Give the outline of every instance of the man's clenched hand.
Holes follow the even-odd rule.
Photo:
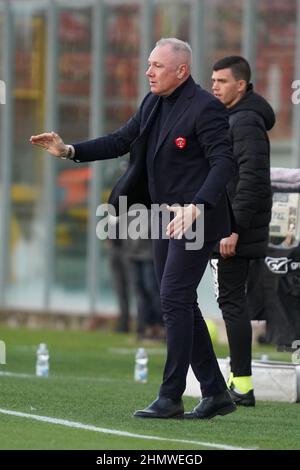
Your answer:
[[[236,246],[238,241],[239,235],[236,233],[232,233],[230,237],[224,238],[220,241],[220,253],[223,258],[227,258],[230,257],[235,256],[236,252]]]

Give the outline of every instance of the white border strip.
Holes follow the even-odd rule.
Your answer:
[[[115,382],[119,380],[119,379],[100,377],[77,376],[76,376],[68,376],[68,380],[82,381],[103,382]],[[41,377],[37,377],[35,374],[21,373],[5,371],[0,371],[0,376],[18,378],[25,379],[29,378],[30,379],[34,378],[35,379],[41,380]],[[56,375],[51,375],[51,378],[60,380],[61,379],[65,380],[67,376],[59,375],[54,374]],[[122,379],[123,382],[131,382],[127,379]],[[46,379],[49,380],[49,378]]]
[[[254,450],[253,448],[251,449],[208,442],[197,441],[166,438],[156,436],[137,434],[118,430],[96,427],[98,426],[89,425],[78,422],[38,415],[20,412],[4,409],[0,409],[1,414],[19,417],[32,419],[38,421],[59,425],[65,426],[76,429],[81,429],[94,432],[108,434],[139,439],[162,441],[179,443],[184,444],[190,444],[200,446],[220,449],[227,450]]]

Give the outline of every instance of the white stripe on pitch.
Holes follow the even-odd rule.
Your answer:
[[[102,382],[114,382],[118,381],[118,379],[101,377],[73,376],[68,376],[68,379],[71,380],[89,381]],[[6,371],[0,371],[0,376],[6,377],[21,378],[21,379],[36,378],[37,376],[34,374],[21,373]],[[58,375],[54,374],[56,375],[51,375],[51,378],[58,379],[66,379],[66,376],[60,375]],[[131,382],[127,379],[122,379],[123,382]],[[38,377],[38,379],[41,380],[45,380],[45,378]],[[49,380],[49,378],[46,379]]]
[[[1,414],[9,415],[23,418],[27,418],[52,424],[66,426],[71,428],[87,430],[89,431],[120,436],[133,438],[140,439],[173,442],[184,444],[189,444],[226,450],[255,450],[253,449],[247,449],[239,447],[209,442],[205,442],[199,441],[175,439],[148,435],[137,434],[124,431],[117,430],[97,427],[97,426],[83,424],[83,423],[60,419],[26,413],[3,409],[0,409]]]

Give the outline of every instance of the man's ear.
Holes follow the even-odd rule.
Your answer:
[[[238,91],[242,93],[245,93],[247,88],[247,82],[244,80],[239,80],[238,83]]]
[[[186,64],[183,64],[179,65],[177,73],[177,77],[180,79],[184,78],[185,74],[186,74],[187,68]]]

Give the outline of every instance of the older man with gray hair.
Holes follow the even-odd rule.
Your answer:
[[[147,74],[151,91],[146,95],[134,116],[123,126],[111,134],[88,141],[65,145],[59,135],[53,132],[31,137],[31,142],[41,146],[57,157],[69,158],[76,162],[83,162],[115,158],[130,152],[130,161],[128,169],[113,189],[109,202],[119,211],[119,196],[127,196],[129,204],[136,203],[166,205],[172,216],[166,228],[161,220],[160,236],[153,240],[155,270],[160,288],[161,309],[166,329],[167,355],[162,382],[157,399],[144,409],[135,412],[134,416],[142,418],[173,418],[206,419],[232,412],[237,409],[229,394],[215,356],[208,331],[197,302],[197,290],[214,246],[218,240],[230,235],[233,229],[230,206],[224,189],[232,176],[234,166],[231,147],[228,137],[228,121],[226,108],[221,102],[196,84],[191,76],[192,53],[189,44],[176,38],[167,38],[159,40],[149,56]],[[202,399],[192,412],[184,414],[182,396],[186,386],[186,376],[190,364],[201,386]],[[198,217],[204,217],[204,242],[202,248],[191,250],[186,248],[187,232]]]

